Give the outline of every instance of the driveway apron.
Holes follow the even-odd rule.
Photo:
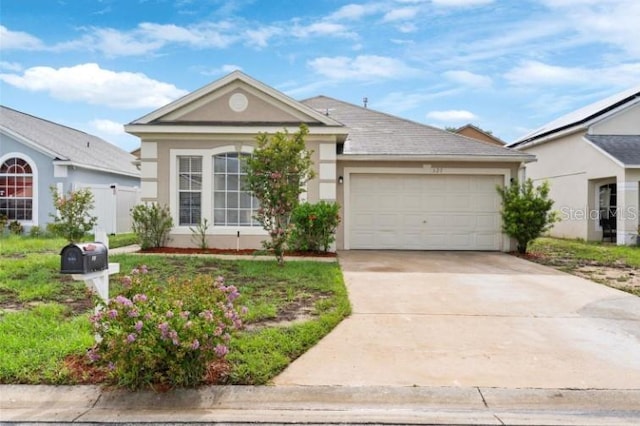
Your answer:
[[[275,385],[414,386],[473,386],[518,388],[640,389],[640,298],[629,294],[502,253],[454,252],[346,251],[338,254],[354,313],[314,347],[294,362],[274,380]]]

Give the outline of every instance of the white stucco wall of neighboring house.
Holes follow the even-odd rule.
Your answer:
[[[634,105],[601,120],[595,123],[589,128],[588,133],[592,134],[609,135],[636,135],[640,134],[640,101]]]
[[[600,184],[615,183],[619,179],[624,179],[625,169],[590,145],[584,138],[584,130],[555,140],[521,149],[522,151],[536,155],[537,161],[527,165],[527,176],[537,183],[548,181],[551,187],[550,196],[555,202],[554,209],[559,212],[561,221],[555,224],[551,231],[552,236],[564,238],[598,239],[602,236],[598,221],[597,191]]]

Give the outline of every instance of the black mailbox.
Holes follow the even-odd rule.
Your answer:
[[[77,244],[70,244],[64,247],[61,252],[61,273],[70,274],[85,274],[108,269],[108,248],[103,244],[96,241],[91,243]]]

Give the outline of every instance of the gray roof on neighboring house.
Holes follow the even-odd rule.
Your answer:
[[[584,124],[600,116],[624,106],[630,102],[640,99],[640,85],[638,85],[602,100],[598,101],[579,109],[565,115],[548,123],[513,142],[509,146],[514,147],[572,127]]]
[[[20,140],[29,144],[57,160],[68,162],[80,167],[136,177],[141,175],[134,163],[136,159],[133,155],[106,141],[96,136],[15,110],[5,106],[0,106],[0,130]]]
[[[640,135],[586,135],[586,138],[599,148],[606,152],[613,157],[626,166],[640,166]]]
[[[452,133],[447,131],[348,103],[324,96],[317,96],[300,102],[324,113],[348,127],[349,134],[344,145],[343,154],[348,155],[428,156],[465,157],[494,157],[512,158],[516,161],[524,158],[533,160],[533,156],[485,142]]]

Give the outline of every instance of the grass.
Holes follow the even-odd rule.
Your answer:
[[[59,254],[62,248],[68,244],[66,240],[62,238],[46,236],[48,237],[33,238],[17,235],[5,235],[0,237],[0,256],[21,255],[43,253],[55,253]],[[115,248],[135,244],[138,238],[132,233],[109,235],[109,248]],[[93,235],[88,235],[84,241],[94,241]]]
[[[640,269],[640,248],[636,246],[620,246],[598,242],[586,242],[578,240],[570,240],[551,238],[539,238],[529,246],[530,259],[539,263],[551,266],[563,271],[587,277],[593,281],[636,295],[640,297],[640,286],[635,285],[624,285],[632,278],[624,270],[622,275],[610,279],[600,270],[590,273],[577,273],[582,266],[607,267],[623,270],[627,268],[631,269],[633,274],[638,274],[633,270]]]
[[[232,366],[229,382],[235,384],[265,384],[336,326],[351,311],[341,272],[337,264],[306,261],[288,262],[283,268],[276,265],[275,261],[227,260],[199,257],[120,254],[111,256],[108,261],[120,263],[121,275],[145,263],[154,277],[160,282],[174,276],[186,278],[199,274],[223,275],[227,284],[236,284],[242,295],[238,302],[250,309],[245,321],[250,327],[234,336],[230,359]],[[70,276],[59,274],[59,249],[66,244],[63,240],[5,237],[0,240],[0,345],[0,383],[25,383],[72,384],[77,382],[63,364],[66,357],[83,353],[93,345],[93,336],[88,320],[92,307],[87,302],[89,297],[84,283],[73,281]],[[272,323],[295,316],[301,306],[310,311],[310,318],[304,322],[292,324]],[[118,295],[118,276],[111,278],[110,297]],[[18,310],[7,310],[6,306],[15,306]]]
[[[579,264],[592,263],[603,265],[621,265],[636,268],[640,268],[640,248],[632,246],[620,246],[597,242],[587,242],[576,240],[570,240],[551,238],[539,238],[532,243],[529,248],[529,252],[533,254],[543,254],[547,257],[556,258],[561,258],[566,262],[568,266],[574,266]]]
[[[3,315],[0,319],[0,382],[5,383],[39,383],[62,384],[68,383],[68,372],[64,365],[64,358],[71,354],[82,354],[93,344],[93,337],[87,315],[71,316],[67,307],[56,303],[47,303],[28,310]]]

